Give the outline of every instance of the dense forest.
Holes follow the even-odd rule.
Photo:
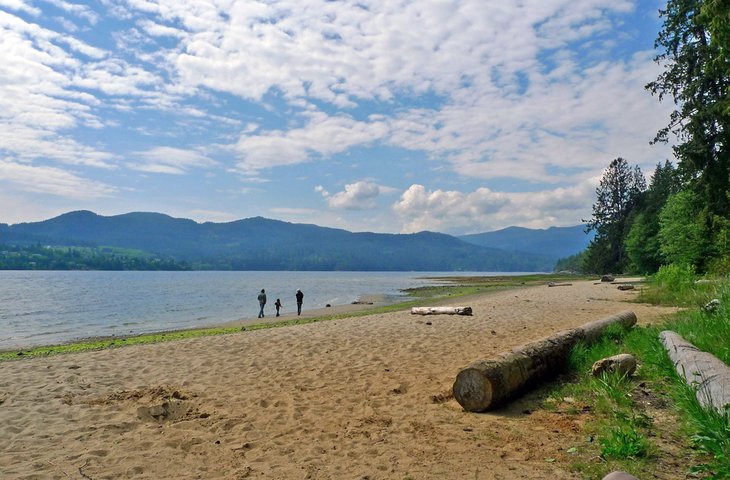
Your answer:
[[[730,269],[730,3],[722,1],[670,0],[661,14],[664,23],[654,44],[657,51],[656,61],[665,70],[645,88],[660,101],[673,101],[675,106],[666,127],[658,131],[653,143],[674,141],[674,163],[667,160],[658,162],[648,184],[638,166],[632,166],[623,158],[614,159],[605,171],[597,189],[591,217],[587,222],[587,229],[596,233],[594,239],[583,253],[561,260],[557,269],[575,269],[593,273],[652,273],[669,266],[710,274],[727,275]]]
[[[66,247],[56,247],[42,246],[38,244],[25,246],[0,244],[0,270],[173,270],[190,270],[191,266],[187,263],[150,255],[139,252],[112,248]]]
[[[92,268],[96,265],[116,265],[115,269],[128,269],[137,264],[142,269],[162,267],[166,263],[175,269],[216,270],[431,271],[551,271],[558,257],[541,253],[508,251],[469,243],[448,235],[430,232],[403,234],[354,233],[345,230],[285,222],[258,217],[225,223],[198,223],[157,213],[137,212],[107,217],[86,211],[69,212],[47,221],[11,225],[0,225],[0,244],[37,248],[32,255],[42,255],[49,260],[25,258],[31,262],[26,266],[16,257],[0,268],[40,268],[63,269]],[[69,253],[39,249],[36,245],[51,246],[55,249],[73,247]],[[114,247],[113,256],[99,255],[98,249]],[[78,257],[83,248],[94,254],[80,262]],[[132,254],[130,259],[121,259],[127,252]],[[576,230],[575,235],[586,236]]]

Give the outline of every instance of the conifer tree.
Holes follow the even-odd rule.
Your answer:
[[[646,188],[646,182],[638,166],[631,167],[625,159],[619,157],[612,161],[604,173],[596,190],[597,199],[593,206],[591,219],[583,221],[587,223],[586,232],[595,230],[596,236],[587,249],[584,270],[598,273],[623,272],[626,267],[627,262],[624,242],[630,226],[630,220],[632,212],[637,205],[641,194]]]

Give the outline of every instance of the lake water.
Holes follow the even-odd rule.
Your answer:
[[[274,315],[274,301],[280,297],[284,313],[296,311],[295,292],[299,288],[305,293],[304,310],[351,303],[363,295],[385,295],[393,301],[402,295],[400,289],[438,283],[421,277],[460,275],[503,275],[507,273],[418,272],[136,272],[78,271],[0,271],[0,350],[61,343],[87,337],[136,334],[214,325],[246,318],[255,318],[258,313],[257,296],[262,287],[268,292],[267,315]]]

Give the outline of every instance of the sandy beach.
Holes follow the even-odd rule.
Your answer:
[[[466,413],[449,395],[457,371],[469,363],[566,329],[622,311],[633,309],[642,325],[654,322],[672,310],[648,305],[625,303],[637,293],[619,290],[613,285],[581,281],[567,287],[531,287],[445,301],[441,305],[470,305],[474,316],[415,316],[405,311],[310,324],[86,353],[0,363],[0,478],[65,478],[380,479],[564,479],[581,478],[568,470],[570,440],[581,441],[576,420],[545,411],[528,411],[530,393],[502,409],[484,414]]]

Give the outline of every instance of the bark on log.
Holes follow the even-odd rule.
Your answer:
[[[507,353],[503,353],[492,359],[476,361],[458,373],[452,389],[456,399],[465,410],[475,412],[487,411],[502,405],[525,388],[539,380],[546,378],[565,368],[572,348],[581,340],[592,342],[601,336],[607,325],[620,324],[627,328],[636,323],[636,315],[632,312],[628,311],[586,324],[581,327],[560,332],[552,336],[520,346]]]
[[[412,307],[411,314],[428,315],[448,314],[449,315],[463,315],[472,316],[472,308],[467,306],[468,307]]]
[[[696,396],[700,404],[708,408],[713,408],[722,413],[730,403],[730,367],[719,359],[709,353],[701,351],[676,333],[671,331],[664,331],[660,333],[660,338],[666,349],[679,375],[690,385],[696,388]]]

